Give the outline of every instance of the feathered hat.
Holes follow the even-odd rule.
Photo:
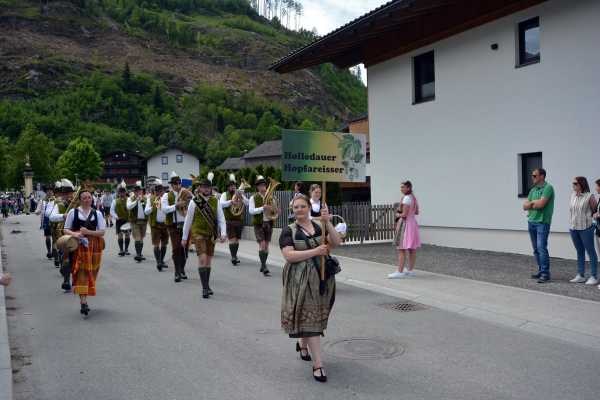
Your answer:
[[[170,184],[177,183],[181,183],[181,179],[179,175],[174,171],[172,171],[170,175],[170,179],[169,182]]]
[[[236,178],[234,174],[232,173],[230,174],[229,175],[229,180],[228,184],[229,186],[231,185],[235,185],[233,186],[237,185],[236,182]]]
[[[127,191],[127,187],[125,182],[122,180],[120,184],[119,184],[117,188],[118,188],[118,192],[125,192]]]
[[[57,183],[60,183],[60,189],[57,189],[61,192],[66,193],[74,192],[75,191],[75,187],[72,182],[69,179],[63,178]]]
[[[142,182],[143,181],[140,180],[136,181],[134,186],[134,190],[142,190],[143,188]]]

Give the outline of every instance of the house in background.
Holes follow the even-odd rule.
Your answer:
[[[366,113],[351,119],[348,123],[346,123],[338,130],[342,132],[362,134],[366,134],[367,156],[367,168],[366,172],[367,178],[367,182],[348,182],[340,183],[340,188],[342,192],[342,201],[346,203],[349,202],[370,202],[371,198],[370,181],[370,152],[369,129],[369,123],[368,114]]]
[[[282,146],[281,140],[274,140],[272,141],[266,141],[251,150],[243,156],[239,158],[227,158],[222,164],[217,167],[218,170],[236,171],[245,168],[255,168],[260,165],[267,166],[272,166],[276,168],[281,168]]]
[[[530,254],[531,250],[522,203],[530,188],[531,170],[539,166],[546,168],[556,193],[550,248],[551,256],[574,258],[575,254],[569,235],[569,200],[572,176],[582,175],[593,181],[600,177],[598,165],[600,99],[598,95],[600,62],[597,40],[600,36],[600,0],[491,0],[487,1],[393,0],[279,60],[270,68],[283,73],[330,62],[344,69],[363,62],[368,70],[369,117],[371,160],[370,167],[372,204],[387,204],[399,201],[398,187],[402,180],[411,179],[420,202],[421,235],[425,242],[449,246]]]
[[[103,157],[104,164],[103,173],[99,180],[100,183],[107,183],[116,184],[124,180],[127,185],[134,185],[136,181],[145,179],[147,170],[146,159],[137,153],[132,153],[121,151],[110,153]]]
[[[147,171],[148,177],[156,177],[161,179],[165,184],[169,181],[170,172],[175,171],[182,179],[182,184],[187,187],[191,186],[191,174],[198,176],[200,172],[200,162],[198,158],[193,155],[175,147],[172,147],[162,152],[154,155],[147,160]]]

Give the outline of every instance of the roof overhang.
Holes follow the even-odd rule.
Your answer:
[[[330,62],[341,68],[347,68],[362,63],[368,67],[492,21],[547,1],[548,0],[393,0],[321,38],[293,52],[274,63],[269,69],[281,73],[286,73]]]

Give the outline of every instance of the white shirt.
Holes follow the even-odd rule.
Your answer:
[[[162,206],[158,208],[157,207],[156,220],[159,223],[164,223],[166,218],[166,214],[162,211]],[[154,207],[154,206],[150,200],[150,198],[149,198],[146,203],[145,212],[146,216],[151,214]],[[162,202],[162,195],[160,201]]]
[[[110,214],[115,220],[115,221],[119,219],[119,218],[116,212],[116,201],[120,198],[116,197],[115,197],[112,202],[110,208]]]
[[[169,214],[173,213],[173,223],[180,223],[185,221],[185,217],[180,212],[176,210],[176,204],[180,193],[172,191],[175,196],[175,202],[173,205],[169,205],[168,196],[170,192],[165,193],[161,198],[161,206],[162,210],[165,214]]]
[[[64,221],[65,216],[59,212],[59,207],[54,207],[52,213],[49,218],[50,222],[60,222]]]
[[[140,220],[144,220],[146,217],[145,211],[144,207],[142,207],[141,199],[137,199],[137,197],[128,197],[126,205],[128,210],[131,210],[138,206],[137,211],[137,215],[136,219]]]
[[[103,216],[101,212],[96,212],[96,217],[97,215],[98,221],[96,231],[102,231],[106,229],[106,224]],[[73,225],[75,210],[70,210],[67,215],[66,220],[64,226],[65,229],[71,229]],[[85,214],[81,207],[78,207],[78,219],[83,222],[87,220],[89,213]],[[92,213],[96,210],[90,209],[90,213]],[[92,216],[91,221],[95,220]]]
[[[255,207],[255,205],[254,196],[252,196],[249,201],[249,211],[251,215],[257,215],[263,213],[264,213],[264,207]],[[264,196],[259,193],[256,194],[259,195],[263,197],[264,200]]]
[[[55,206],[55,202],[53,201],[44,201],[42,205],[41,212],[43,217],[50,217]]]
[[[227,192],[225,192],[221,194],[220,198],[219,203],[222,208],[227,208],[231,206],[232,200],[227,200]],[[249,200],[242,194],[243,203],[247,206],[249,204]]]
[[[412,205],[412,196],[410,195],[406,195],[404,196],[403,196],[401,204],[409,206]]]
[[[196,205],[194,201],[190,201],[184,223],[182,240],[188,240],[189,235],[193,221]],[[217,221],[221,236],[222,237],[226,235],[226,223],[222,207],[217,206]]]
[[[311,197],[310,199],[311,207],[312,211],[316,213],[320,213],[321,211],[321,201],[319,200],[313,200]]]

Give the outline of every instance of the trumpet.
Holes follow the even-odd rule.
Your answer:
[[[244,209],[244,203],[243,194],[245,190],[251,187],[242,177],[241,182],[239,187],[232,198],[232,203],[230,209],[232,215],[237,216],[241,215]]]
[[[277,199],[273,196],[276,189],[281,183],[273,178],[269,178],[269,185],[266,192],[264,199],[264,204],[272,208],[267,212],[266,210],[264,213],[264,220],[268,221],[275,220],[278,218],[280,212]]]

